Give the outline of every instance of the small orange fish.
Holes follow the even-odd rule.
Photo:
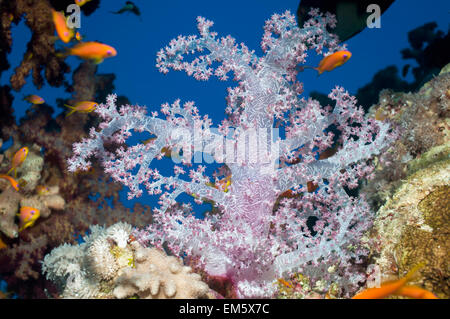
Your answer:
[[[320,62],[318,67],[317,67],[313,69],[317,70],[319,75],[323,73],[325,71],[331,71],[337,67],[342,65],[349,60],[352,55],[351,52],[344,50],[340,51],[338,51],[323,58]]]
[[[77,31],[75,35],[75,39],[78,41],[81,41],[83,38],[81,34],[79,34],[81,33]]]
[[[37,95],[28,95],[23,98],[23,100],[27,101],[33,104],[41,104],[45,103],[45,100],[41,97]]]
[[[20,213],[16,214],[19,218],[20,222],[19,227],[19,232],[29,227],[33,226],[35,222],[40,216],[40,211],[37,209],[32,207],[26,206],[22,206],[20,210]]]
[[[288,282],[282,278],[278,278],[278,282],[283,285],[289,288],[292,288],[293,287],[291,283]]]
[[[88,2],[93,1],[91,0],[75,0],[74,2],[80,7],[81,7]]]
[[[215,188],[224,192],[228,192],[228,188],[231,184],[231,175],[228,175],[228,176],[220,180],[216,183],[206,183],[207,186],[210,186]]]
[[[0,238],[0,251],[2,249],[6,249],[7,247],[6,243]],[[1,300],[1,296],[0,298]]]
[[[424,264],[419,264],[409,271],[406,276],[400,279],[383,283],[380,288],[370,288],[366,289],[352,297],[352,299],[379,299],[384,298],[390,295],[394,294],[408,282],[418,270],[424,266]]]
[[[7,173],[8,176],[13,170],[14,172],[14,177],[18,176],[17,175],[17,171],[16,170],[25,160],[27,156],[29,151],[28,147],[24,147],[20,149],[14,154],[12,161],[12,166],[11,168]]]
[[[52,9],[52,16],[56,31],[59,37],[64,43],[68,43],[73,38],[74,34],[74,33],[73,29],[68,28],[66,18],[63,13],[59,12],[56,11]]]
[[[97,64],[101,63],[105,58],[112,57],[117,55],[117,51],[112,47],[108,45],[97,42],[81,42],[66,51],[66,55],[70,55],[77,56],[80,58],[88,60],[93,60]]]
[[[413,285],[408,285],[402,287],[396,291],[395,292],[394,294],[396,295],[408,297],[416,299],[440,299],[434,295],[434,294],[427,290]]]
[[[41,196],[44,195],[45,195],[49,194],[50,190],[47,186],[43,185],[40,185],[36,186],[36,193]]]
[[[8,180],[13,188],[17,191],[19,191],[19,184],[15,179],[8,175],[2,174],[0,174],[0,178],[2,178]]]
[[[96,102],[88,101],[83,101],[75,103],[75,106],[71,106],[66,104],[64,104],[65,106],[71,109],[71,111],[65,116],[67,117],[73,113],[76,112],[84,113],[88,113],[94,111],[98,105]]]

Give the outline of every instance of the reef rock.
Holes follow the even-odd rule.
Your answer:
[[[125,223],[118,223],[106,228],[99,226],[90,226],[91,234],[84,237],[84,243],[77,245],[65,244],[56,248],[44,258],[43,271],[48,279],[58,285],[62,292],[60,297],[67,298],[183,298],[189,299],[196,298],[213,298],[214,294],[209,288],[207,284],[201,281],[200,275],[193,273],[190,267],[184,266],[181,260],[173,256],[167,256],[164,252],[154,248],[145,248],[131,237],[132,226]]]
[[[65,200],[59,193],[59,187],[55,186],[47,187],[48,191],[44,195],[34,194],[36,187],[40,180],[44,162],[43,158],[39,152],[41,148],[34,144],[30,147],[30,151],[26,159],[17,169],[17,175],[16,179],[19,183],[21,189],[17,192],[6,179],[0,179],[0,232],[10,238],[14,238],[18,237],[18,225],[16,215],[20,212],[20,208],[26,206],[34,207],[40,211],[40,218],[48,218],[53,210],[63,210],[65,207]],[[7,150],[3,156],[10,159],[20,146],[16,145]],[[9,162],[3,163],[0,160],[0,167],[6,170],[11,166]]]
[[[374,264],[379,267],[382,282],[393,277],[401,277],[416,265],[420,263],[425,263],[418,277],[411,282],[435,293],[438,297],[448,299],[450,295],[450,269],[449,265],[450,239],[450,143],[434,148],[425,154],[421,158],[411,162],[412,166],[421,168],[409,176],[406,180],[378,211],[372,232],[370,243]],[[434,158],[434,163],[430,160]]]

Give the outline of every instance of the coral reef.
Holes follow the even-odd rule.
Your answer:
[[[17,170],[17,178],[22,185],[20,192],[11,187],[8,181],[4,180],[0,180],[0,232],[11,238],[18,237],[18,226],[16,222],[16,217],[21,207],[28,206],[36,208],[40,211],[40,218],[48,218],[53,210],[64,210],[65,200],[59,194],[59,186],[49,188],[47,193],[40,195],[38,194],[32,195],[41,177],[41,173],[43,166],[43,159],[39,154],[40,149],[37,145],[33,145],[30,149],[28,156],[22,164]],[[6,158],[10,158],[20,147],[14,146],[7,150],[4,154]]]
[[[14,120],[13,99],[8,86],[2,86],[0,90],[1,103],[0,108],[0,138],[4,141],[13,140],[13,146],[0,156],[5,158],[0,164],[1,172],[5,172],[10,168],[7,159],[19,145],[30,145],[33,149],[29,159],[39,158],[38,162],[32,161],[37,168],[33,174],[28,174],[27,181],[23,180],[23,196],[28,197],[36,196],[34,185],[47,185],[49,190],[45,197],[46,201],[52,200],[52,192],[57,189],[65,204],[64,210],[45,218],[39,218],[35,225],[22,231],[15,239],[14,232],[17,228],[16,223],[8,224],[11,236],[3,236],[2,240],[6,243],[7,248],[0,251],[0,271],[4,280],[23,298],[45,298],[44,288],[52,295],[56,288],[40,274],[40,262],[46,253],[65,242],[74,243],[77,236],[83,235],[93,223],[109,226],[120,221],[125,221],[141,227],[151,222],[152,218],[149,207],[139,204],[134,205],[131,209],[124,206],[118,198],[122,187],[105,175],[97,164],[88,172],[68,173],[65,160],[71,154],[72,144],[82,136],[87,136],[87,127],[96,123],[99,119],[89,114],[81,114],[64,119],[64,113],[52,118],[53,108],[45,104],[27,110],[26,115],[16,124]],[[114,74],[97,74],[97,66],[86,63],[81,63],[73,74],[72,83],[64,82],[66,89],[72,95],[71,99],[58,101],[59,107],[78,99],[92,100],[104,97],[114,89]],[[11,216],[3,220],[14,221],[14,212],[19,208],[20,198],[13,210],[6,209]],[[18,169],[18,176],[22,177],[31,167],[25,162],[23,167]],[[9,201],[1,200],[0,205],[5,205]],[[4,180],[0,180],[1,185],[7,185]],[[26,280],[27,284],[22,283]]]
[[[450,51],[450,32],[445,33],[439,30],[434,30],[437,26],[436,22],[431,22],[412,30],[408,34],[408,40],[411,47],[401,50],[402,58],[406,60],[413,59],[416,66],[411,69],[414,77],[414,81],[409,82],[400,77],[398,68],[394,65],[390,65],[376,73],[371,82],[358,89],[355,95],[361,105],[366,109],[370,107],[378,101],[380,104],[379,93],[384,89],[388,89],[395,92],[415,92],[427,82],[433,78],[446,64],[450,62],[448,55]],[[412,65],[406,64],[403,69],[401,74],[404,78]]]
[[[45,71],[45,78],[50,86],[58,86],[62,85],[64,78],[64,74],[71,70],[62,58],[57,57],[54,44],[55,40],[55,29],[51,14],[52,7],[48,1],[40,1],[19,0],[15,1],[0,1],[0,8],[2,24],[1,33],[0,37],[8,40],[4,42],[2,41],[3,50],[9,53],[12,42],[10,35],[10,30],[12,23],[18,24],[23,17],[32,32],[32,37],[27,46],[27,50],[21,63],[15,70],[15,72],[10,79],[11,87],[18,92],[26,82],[26,78],[32,71],[33,81],[34,85],[38,88],[42,87],[44,83],[44,79],[41,73]],[[3,57],[4,61],[7,58]]]
[[[450,298],[450,278],[448,260],[450,224],[449,196],[450,134],[450,63],[438,75],[428,82],[416,93],[395,93],[387,89],[380,93],[379,103],[370,109],[369,116],[388,121],[397,127],[400,133],[393,145],[393,150],[382,154],[378,157],[374,178],[361,188],[361,192],[366,194],[372,206],[378,210],[373,228],[368,234],[365,241],[371,249],[370,262],[377,266],[382,280],[401,277],[416,265],[423,262],[425,266],[420,272],[420,276],[413,282],[443,298]]]
[[[42,269],[47,278],[55,282],[61,289],[63,298],[123,298],[134,297],[155,299],[166,298],[209,298],[213,296],[207,285],[200,280],[200,275],[193,274],[190,267],[184,266],[181,260],[173,256],[169,256],[156,248],[144,248],[131,236],[132,226],[125,223],[118,223],[106,228],[95,226],[90,227],[91,234],[84,237],[84,242],[78,245],[72,245],[66,244],[56,248],[49,254],[45,256]]]
[[[211,298],[213,295],[209,293],[208,285],[200,280],[201,276],[192,272],[191,268],[183,265],[180,259],[173,256],[168,256],[163,252],[156,248],[144,248],[136,241],[132,243],[135,255],[134,262],[135,267],[125,269],[117,279],[113,293],[116,298],[123,298],[137,295],[139,298],[152,299],[179,298],[183,299],[200,298]]]
[[[382,281],[403,275],[418,264],[424,262],[426,266],[420,272],[420,276],[411,282],[435,293],[438,297],[448,299],[450,295],[450,278],[448,253],[450,249],[450,201],[450,142],[443,147],[439,147],[440,151],[430,150],[431,154],[442,153],[441,159],[430,164],[407,177],[391,198],[379,209],[367,242],[370,247],[373,264],[379,267]]]
[[[380,94],[379,103],[373,106],[369,111],[369,116],[381,120],[388,121],[399,130],[399,136],[393,144],[390,152],[382,154],[377,160],[377,167],[374,173],[374,177],[368,184],[363,186],[362,192],[366,194],[372,207],[378,209],[384,202],[386,198],[392,195],[406,177],[422,167],[424,163],[434,162],[438,156],[444,156],[445,152],[429,153],[430,149],[448,143],[450,135],[450,64],[441,70],[438,76],[429,81],[416,93],[395,93],[389,90],[383,90]]]

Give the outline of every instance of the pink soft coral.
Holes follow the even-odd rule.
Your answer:
[[[258,57],[243,44],[237,45],[232,37],[217,39],[215,33],[209,30],[213,23],[198,17],[200,36],[179,37],[157,54],[157,65],[161,72],[183,69],[198,80],[207,80],[212,74],[227,81],[229,71],[233,71],[237,87],[229,89],[227,117],[215,131],[206,115],[202,119],[192,101],[181,105],[180,100],[162,106],[163,119],[155,112],[147,117],[145,107],[123,106],[117,111],[114,94],[95,111],[105,120],[99,126],[100,130],[92,129],[89,138],[74,145],[74,155],[69,161],[71,171],[89,167],[88,158],[95,155],[101,159],[107,173],[130,188],[129,198],[141,196],[144,186],[150,194],[160,194],[161,207],[154,210],[154,223],[145,231],[137,232],[139,239],[158,246],[165,242],[176,253],[193,257],[208,274],[230,278],[239,297],[271,296],[275,289],[274,280],[286,273],[300,268],[311,277],[320,278],[328,285],[337,281],[348,291],[364,278],[352,271],[349,263],[365,253],[358,245],[362,233],[370,224],[369,210],[363,198],[349,197],[343,187],[354,188],[359,180],[371,173],[372,168],[365,160],[378,153],[389,141],[389,126],[365,119],[362,110],[356,106],[356,100],[338,86],[330,95],[336,105],[323,108],[316,100],[299,98],[303,85],[297,81],[297,64],[305,62],[306,51],[313,49],[319,54],[329,53],[345,47],[338,47],[336,38],[326,31],[326,27],[335,25],[334,17],[312,11],[313,16],[301,30],[297,27],[294,16],[287,12],[281,15],[273,15],[266,25],[261,45],[266,55]],[[218,162],[225,162],[231,172],[231,184],[227,193],[211,186],[202,166],[190,170],[188,176],[180,166],[175,166],[173,176],[164,176],[150,166],[154,158],[161,159],[163,149],[183,150],[182,164],[190,165],[191,155],[198,149]],[[191,214],[189,204],[173,210],[175,199],[182,193],[194,194],[196,198],[215,202],[220,209],[220,215],[198,219]],[[151,142],[111,151],[105,143],[125,143],[132,130],[150,133],[157,137]],[[277,198],[287,190],[301,195],[299,200],[285,199],[274,209]],[[329,158],[319,159],[318,154],[333,145],[339,145],[337,152]],[[209,51],[187,63],[184,54]],[[276,136],[275,121],[285,129],[284,139]],[[306,184],[311,181],[320,186],[312,193],[306,192]],[[247,141],[246,136],[258,135],[258,144]],[[341,267],[342,271],[329,271],[332,265]],[[213,68],[213,62],[218,62],[219,66]]]

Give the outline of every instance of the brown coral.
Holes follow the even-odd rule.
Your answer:
[[[431,148],[445,144],[450,138],[450,100],[446,94],[450,87],[450,65],[444,67],[440,74],[427,83],[416,93],[395,93],[389,90],[385,90],[380,93],[379,103],[371,108],[369,115],[379,120],[388,120],[398,132],[398,138],[387,152],[378,157],[378,163],[374,178],[363,190],[374,208],[378,209],[395,190],[408,175],[419,169],[413,160],[422,158]],[[436,160],[430,156],[429,161]]]
[[[40,218],[48,218],[53,210],[63,210],[65,205],[65,201],[59,194],[59,187],[54,187],[50,193],[46,195],[31,195],[31,196],[15,191],[9,184],[5,184],[3,180],[0,184],[0,232],[10,238],[16,238],[18,235],[18,225],[16,221],[16,216],[19,212],[21,207],[29,206],[38,209],[40,212]]]
[[[32,72],[34,85],[38,88],[42,87],[44,83],[44,79],[41,73],[44,71],[47,82],[52,86],[58,86],[62,85],[64,78],[64,74],[71,70],[62,58],[57,57],[54,45],[55,39],[55,29],[52,18],[51,13],[52,8],[48,1],[34,0],[17,0],[15,1],[2,1],[0,4],[1,19],[2,25],[0,38],[7,39],[7,44],[3,46],[9,51],[12,43],[10,35],[10,29],[13,21],[16,25],[23,17],[32,32],[32,36],[27,46],[27,50],[21,63],[15,70],[15,73],[11,76],[10,81],[12,88],[17,91],[26,83],[27,76]]]
[[[384,280],[392,276],[399,277],[406,273],[416,265],[423,262],[427,265],[420,272],[420,277],[413,282],[431,291],[441,298],[450,298],[450,270],[449,266],[450,236],[450,211],[449,207],[450,189],[450,159],[446,158],[418,171],[410,176],[378,212],[371,235],[370,247],[374,264],[379,266]],[[447,143],[447,155],[450,147]]]

